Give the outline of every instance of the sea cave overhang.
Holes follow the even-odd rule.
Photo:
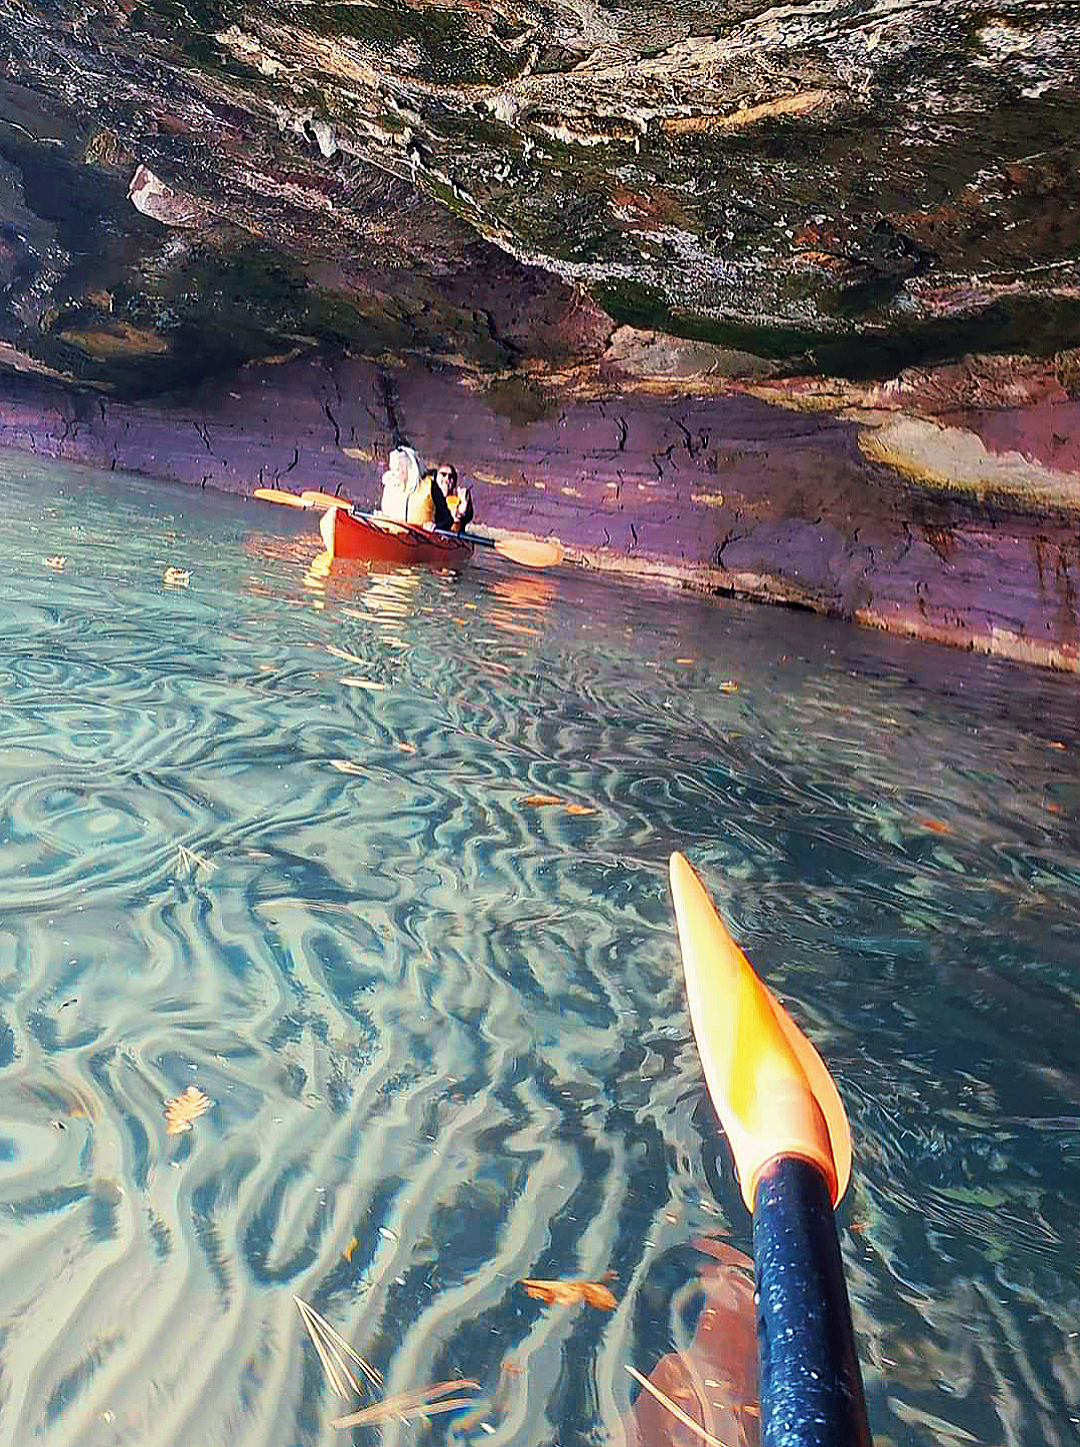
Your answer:
[[[1078,18],[1071,4],[893,6],[640,3],[307,4],[180,0],[21,0],[0,18],[1,365],[128,397],[155,394],[266,357],[336,346],[361,356],[448,356],[486,373],[598,364],[620,323],[759,359],[758,370],[880,379],[978,351],[1052,357],[1080,334],[1080,222]]]

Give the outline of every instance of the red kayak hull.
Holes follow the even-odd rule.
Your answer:
[[[469,561],[473,552],[473,546],[464,540],[437,535],[419,527],[355,515],[341,507],[331,507],[325,512],[320,522],[320,531],[325,545],[332,558],[430,566],[458,566]]]

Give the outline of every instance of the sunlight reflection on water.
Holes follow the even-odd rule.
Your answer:
[[[1,1442],[269,1444],[343,1441],[326,1423],[358,1405],[331,1398],[291,1298],[309,1300],[386,1376],[388,1393],[464,1375],[482,1384],[475,1409],[383,1432],[519,1443],[695,1440],[634,1399],[627,1364],[701,1398],[710,1429],[732,1444],[756,1433],[745,1311],[749,1226],[712,1123],[689,1033],[664,868],[673,847],[686,851],[742,944],[830,1061],[854,1118],[857,1174],[839,1220],[878,1441],[1068,1442],[1080,1411],[1079,1084],[1074,1045],[1080,954],[1080,794],[1074,683],[954,652],[916,646],[782,611],[627,589],[564,569],[533,575],[486,557],[462,573],[319,569],[313,521],[292,511],[0,457],[7,506],[0,527],[0,1070],[0,1245],[8,1294],[0,1316]],[[602,1277],[610,1270],[617,1310],[546,1307],[525,1294],[520,1278]],[[215,1104],[187,1133],[167,1135],[164,1103],[196,1084]]]

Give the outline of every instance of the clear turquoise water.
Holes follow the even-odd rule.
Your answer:
[[[712,1241],[746,1252],[750,1227],[717,1140],[689,1032],[665,873],[672,848],[689,855],[739,940],[830,1061],[854,1120],[858,1171],[839,1218],[874,1428],[881,1443],[1071,1443],[1080,1417],[1080,797],[1076,682],[778,610],[628,588],[567,569],[538,575],[486,556],[464,573],[314,574],[311,518],[191,490],[86,472],[0,455],[0,1222],[0,1444],[296,1444],[351,1440],[326,1424],[362,1403],[331,1397],[292,1300],[310,1300],[400,1391],[461,1375],[481,1383],[474,1410],[383,1429],[386,1439],[552,1445],[697,1440],[635,1419],[630,1375],[689,1347]],[[600,1277],[610,1270],[617,1310],[550,1309],[526,1296],[521,1277]],[[216,1102],[188,1134],[166,1135],[165,1102],[194,1083]],[[706,1396],[737,1371],[734,1361],[705,1363]]]

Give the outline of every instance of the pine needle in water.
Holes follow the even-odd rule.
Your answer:
[[[178,865],[193,875],[197,867],[203,867],[212,871],[217,867],[214,863],[200,856],[182,844],[178,844]]]
[[[453,1411],[473,1404],[473,1399],[466,1397],[438,1400],[454,1392],[467,1390],[480,1391],[479,1383],[469,1380],[454,1380],[395,1395],[349,1416],[333,1420],[330,1425],[336,1428],[346,1428],[365,1425],[376,1425],[395,1418],[425,1417]]]
[[[681,1422],[713,1447],[724,1447],[723,1443],[685,1413],[668,1397],[631,1366],[626,1365],[626,1369],[631,1376]]]
[[[364,660],[353,653],[334,645],[326,644],[325,647],[327,652],[333,656],[361,667],[365,666]]]
[[[305,1302],[293,1296],[305,1326],[318,1354],[331,1391],[344,1398],[349,1395],[344,1382],[350,1385],[353,1395],[359,1395],[360,1389],[345,1360],[346,1356],[355,1364],[372,1387],[381,1389],[383,1382],[381,1374],[362,1359],[325,1319]]]

